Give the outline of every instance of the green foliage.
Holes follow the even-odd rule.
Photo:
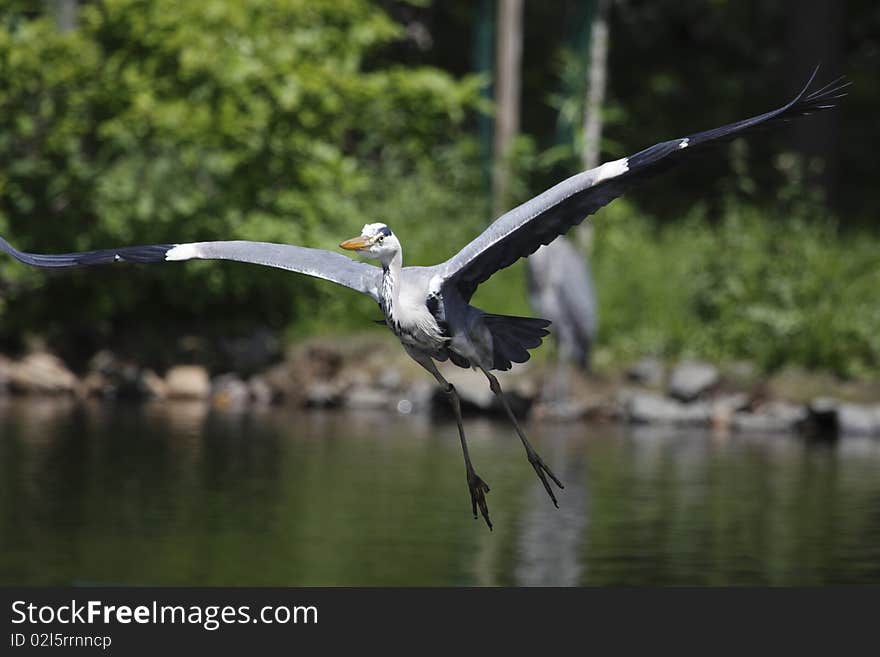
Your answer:
[[[833,221],[765,213],[752,207],[729,204],[716,225],[710,224],[699,207],[677,224],[658,227],[636,213],[623,201],[607,208],[596,222],[596,241],[592,260],[600,301],[600,342],[607,358],[633,358],[650,352],[664,357],[698,356],[717,361],[752,360],[769,371],[787,364],[830,370],[845,376],[873,376],[880,362],[880,273],[875,236],[839,232]]]
[[[389,186],[388,171],[394,169],[404,177],[431,167],[437,150],[462,137],[461,124],[480,102],[477,78],[455,79],[436,68],[367,67],[367,55],[394,41],[402,31],[385,13],[366,0],[266,0],[250,3],[221,0],[198,2],[109,0],[81,6],[76,31],[60,34],[49,16],[16,11],[17,3],[6,3],[0,23],[0,112],[4,117],[0,142],[0,231],[18,246],[40,252],[83,250],[129,244],[244,238],[331,247],[357,231],[373,211],[391,212],[393,207],[376,201]],[[234,330],[242,320],[280,327],[314,315],[315,306],[334,298],[349,306],[356,295],[307,279],[235,264],[201,263],[140,271],[133,267],[55,277],[27,270],[4,258],[0,265],[2,332],[8,339],[35,325],[57,342],[84,336],[100,341],[145,316],[167,315],[184,324],[202,322],[210,330]]]

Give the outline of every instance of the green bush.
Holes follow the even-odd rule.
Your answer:
[[[402,29],[368,0],[205,0],[201,2],[109,0],[81,5],[76,31],[60,34],[50,17],[12,2],[0,2],[0,162],[0,233],[21,248],[42,252],[75,251],[129,244],[244,238],[332,247],[359,230],[375,211],[392,212],[383,194],[401,194],[387,172],[423,172],[463,137],[462,124],[480,103],[478,78],[456,79],[435,68],[367,67],[367,56],[398,38]],[[189,326],[201,331],[228,331],[259,323],[277,328],[312,318],[318,309],[331,313],[355,307],[353,315],[364,315],[369,307],[354,293],[279,271],[231,263],[201,263],[155,268],[122,267],[54,275],[31,271],[4,257],[0,263],[0,336],[10,340],[29,330],[42,333],[55,343],[74,343],[83,349],[143,324],[171,335]],[[410,221],[430,219],[422,208]]]
[[[598,217],[592,261],[600,300],[600,344],[607,359],[624,360],[649,353],[668,358],[691,356],[720,361],[752,360],[769,372],[786,364],[833,371],[844,376],[874,377],[880,364],[880,270],[876,236],[839,232],[833,220],[788,216],[730,203],[716,224],[709,223],[699,207],[680,222],[659,228],[637,213],[624,201],[617,201]]]

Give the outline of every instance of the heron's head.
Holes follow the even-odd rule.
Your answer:
[[[389,264],[393,258],[401,252],[401,245],[389,227],[383,223],[373,223],[364,225],[360,236],[348,240],[339,244],[342,249],[355,251],[364,256],[380,260],[384,264]]]

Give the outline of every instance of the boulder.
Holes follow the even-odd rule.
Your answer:
[[[140,387],[145,396],[158,399],[162,399],[168,396],[168,386],[165,380],[160,377],[156,372],[150,369],[143,369],[140,374]]]
[[[495,415],[506,415],[503,406],[491,389],[485,377],[469,370],[457,369],[450,369],[443,374],[455,387],[461,402],[462,412]],[[517,385],[499,378],[500,382],[512,411],[518,417],[523,417],[528,414],[534,399],[535,390],[533,386]],[[451,414],[451,408],[447,394],[438,386],[433,386],[432,410],[443,415]]]
[[[329,381],[316,380],[310,382],[305,385],[302,391],[302,399],[305,406],[315,408],[327,408],[339,406],[342,401],[342,392],[339,386]]]
[[[141,368],[133,363],[121,359],[108,350],[101,350],[90,359],[89,366],[89,371],[82,381],[81,394],[85,396],[95,396],[113,399],[141,399],[152,396],[147,383],[143,380],[144,374]]]
[[[10,360],[4,356],[0,355],[0,395],[8,391],[10,383],[10,371],[12,364]]]
[[[348,390],[344,397],[343,405],[353,409],[386,409],[394,407],[398,399],[393,399],[386,390],[370,386],[354,386]]]
[[[420,378],[415,380],[400,394],[397,406],[399,412],[406,414],[417,411],[422,412],[430,410],[432,405],[433,397],[437,390],[438,386],[425,378]],[[405,412],[400,409],[409,409]],[[448,406],[448,398],[446,402]]]
[[[780,401],[775,401],[765,404],[752,412],[737,411],[733,417],[732,426],[736,431],[744,433],[790,433],[798,431],[801,426],[808,416],[807,409],[802,406],[788,402]]]
[[[247,384],[235,374],[225,374],[215,378],[211,383],[211,400],[214,407],[222,409],[233,410],[244,408],[250,402],[250,392]]]
[[[880,435],[880,407],[874,407],[841,402],[837,409],[837,425],[838,433],[843,436],[865,436]]]
[[[810,430],[815,434],[828,436],[832,436],[838,432],[838,407],[839,403],[836,399],[829,397],[818,397],[811,400],[807,408]]]
[[[636,392],[629,395],[624,404],[626,418],[630,422],[640,424],[706,425],[710,422],[710,414],[709,407],[702,403],[686,404],[652,393]]]
[[[382,369],[376,378],[376,383],[382,388],[388,390],[396,390],[400,388],[403,380],[402,373],[395,367],[387,367]]]
[[[183,365],[170,368],[166,375],[166,381],[168,392],[168,397],[174,399],[206,399],[210,397],[211,391],[211,382],[206,368],[196,365]]]
[[[57,356],[44,352],[36,352],[28,355],[19,361],[11,363],[7,373],[9,386],[13,391],[25,394],[63,394],[76,392],[79,383],[78,379]]]
[[[668,387],[669,395],[682,401],[692,401],[718,384],[720,377],[717,369],[709,363],[693,361],[686,361],[675,367],[671,374]]]
[[[266,379],[260,376],[254,376],[249,379],[248,384],[249,393],[252,400],[256,405],[265,406],[272,404],[275,400],[277,396],[275,391]]]
[[[734,414],[746,408],[749,402],[749,396],[743,393],[735,393],[716,396],[709,403],[711,422],[712,427],[717,430],[727,430],[732,426]]]
[[[631,366],[627,371],[627,378],[631,381],[638,384],[650,387],[662,387],[666,376],[666,369],[664,364],[661,360],[652,357],[648,357],[640,360]]]

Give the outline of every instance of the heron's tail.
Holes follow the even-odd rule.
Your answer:
[[[545,319],[487,314],[483,318],[492,335],[493,341],[493,370],[509,370],[513,363],[522,363],[528,360],[530,356],[528,350],[533,349],[541,345],[543,338],[549,334],[547,327],[552,323]]]

